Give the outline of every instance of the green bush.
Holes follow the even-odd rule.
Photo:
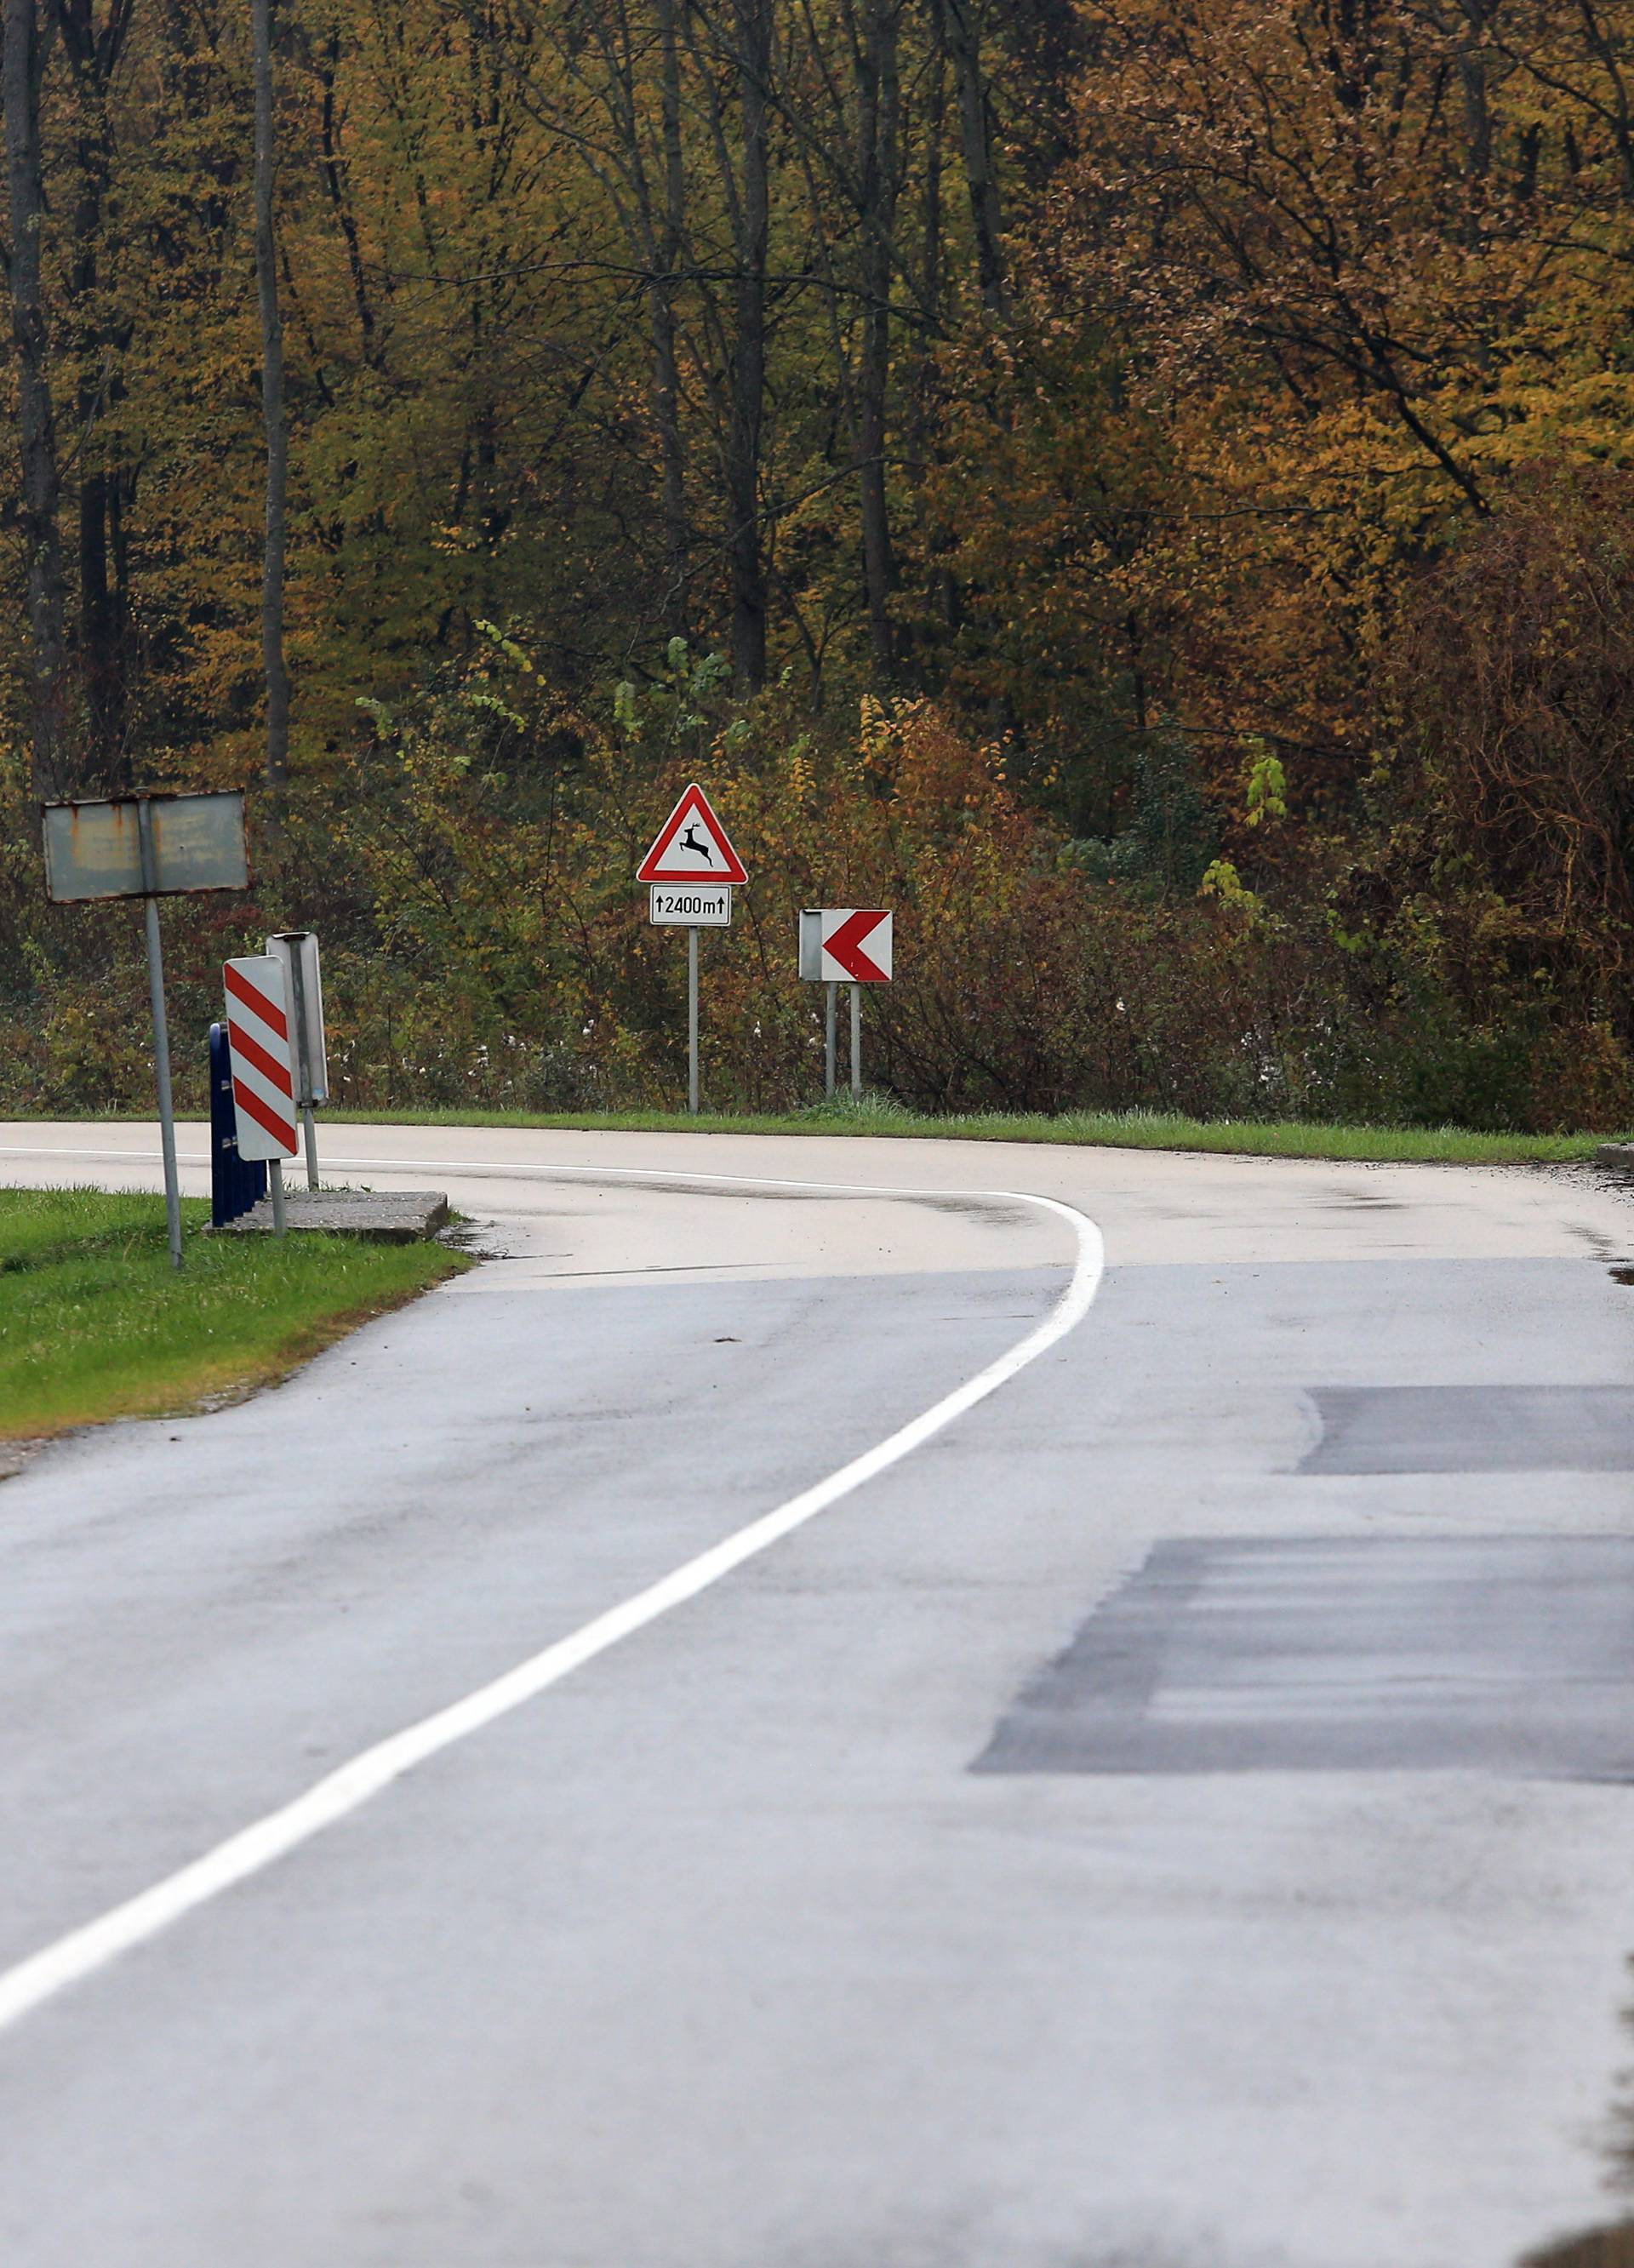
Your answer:
[[[560,703],[514,647],[496,639],[480,663],[372,722],[348,759],[298,784],[277,809],[253,797],[256,884],[249,896],[169,902],[164,914],[178,1100],[189,1111],[205,1107],[205,1027],[221,1011],[220,962],[283,926],[312,926],[321,935],[334,1100],[352,1107],[578,1110],[664,1107],[684,1089],[684,941],[649,926],[634,867],[686,778],[706,776],[752,871],[728,936],[703,939],[705,1090],[713,1108],[779,1112],[821,1094],[821,994],[795,974],[795,918],[804,903],[880,903],[897,909],[897,982],[865,1001],[867,1078],[879,1094],[924,1111],[1131,1111],[1547,1131],[1616,1128],[1634,1116],[1627,1035],[1606,1012],[1515,968],[1492,944],[1503,924],[1490,901],[1369,899],[1370,883],[1306,837],[1308,873],[1291,883],[1256,832],[1228,843],[1250,879],[1225,858],[1181,741],[1155,742],[1131,826],[1100,865],[1011,790],[1002,748],[977,748],[931,703],[864,704],[859,728],[814,742],[769,698],[737,711],[717,670],[680,651],[645,695],[621,687],[610,733]],[[140,909],[45,904],[33,813],[15,769],[0,777],[0,1109],[71,1115],[152,1104]],[[1250,751],[1261,817],[1282,818],[1282,771]]]

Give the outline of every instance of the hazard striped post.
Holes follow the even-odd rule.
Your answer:
[[[232,1081],[240,1157],[269,1160],[276,1230],[283,1233],[283,1160],[294,1157],[298,1147],[293,1035],[290,1019],[285,965],[276,955],[261,955],[227,961],[224,969]]]

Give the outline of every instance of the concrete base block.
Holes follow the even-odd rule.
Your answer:
[[[1608,1143],[1601,1145],[1595,1152],[1595,1161],[1605,1169],[1627,1178],[1634,1179],[1634,1143]]]
[[[290,1232],[313,1231],[349,1234],[380,1241],[402,1242],[431,1239],[450,1219],[446,1195],[431,1191],[307,1190],[304,1189],[285,1191],[286,1226]],[[221,1233],[271,1233],[274,1225],[270,1195]]]

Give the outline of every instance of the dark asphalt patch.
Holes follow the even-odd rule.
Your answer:
[[[1433,1386],[1377,1388],[1309,1388],[1322,1428],[1321,1439],[1298,1468],[1301,1473],[1321,1475],[1558,1470],[1634,1471],[1634,1387],[1611,1384],[1594,1386]]]
[[[1525,1776],[1624,1781],[1634,1777],[1634,1536],[1509,1537],[1179,1540],[1157,1545],[1141,1567],[1084,1625],[1071,1646],[1020,1693],[973,1769],[980,1773],[1212,1773],[1223,1771],[1481,1769]]]
[[[1623,2222],[1527,2255],[1520,2268],[1634,2268],[1634,2222]]]

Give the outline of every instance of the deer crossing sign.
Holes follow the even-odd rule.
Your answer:
[[[696,1116],[700,1108],[699,1001],[699,935],[702,928],[730,926],[732,889],[747,882],[747,871],[700,785],[689,784],[638,868],[637,880],[650,886],[650,920],[656,924],[685,927],[688,939],[688,1110]]]
[[[700,785],[690,784],[659,834],[638,871],[637,880],[650,884],[708,884],[741,886],[748,880],[747,871]]]

